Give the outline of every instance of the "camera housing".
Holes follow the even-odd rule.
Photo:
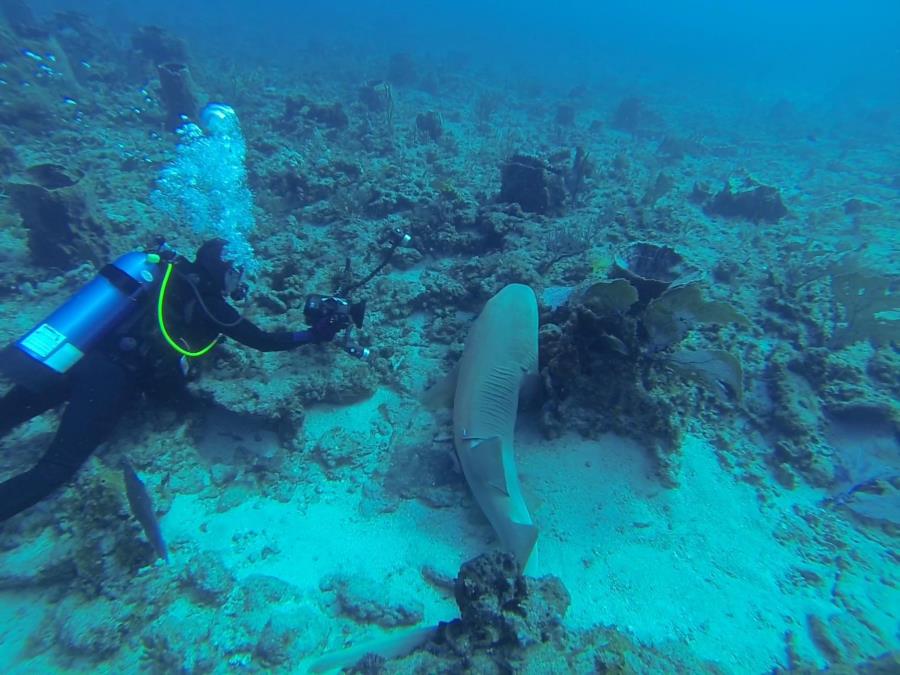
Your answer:
[[[306,299],[303,312],[305,320],[308,325],[313,325],[325,318],[342,329],[350,326],[351,322],[358,328],[362,327],[364,319],[366,305],[365,301],[354,303],[340,296],[327,296],[319,294],[310,294]]]

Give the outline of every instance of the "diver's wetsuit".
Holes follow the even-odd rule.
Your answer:
[[[178,353],[165,344],[155,323],[155,294],[139,319],[117,331],[84,357],[59,384],[36,392],[17,384],[0,399],[0,438],[22,423],[68,401],[56,433],[47,451],[32,469],[0,483],[0,523],[38,502],[68,481],[96,448],[106,440],[127,408],[142,392],[169,397],[178,392],[185,382]],[[194,279],[195,294],[185,275],[175,275],[166,296],[165,311],[170,334],[186,347],[195,350],[209,343],[220,333],[258,351],[280,351],[292,349],[310,341],[308,332],[265,332],[244,318],[218,293]],[[190,272],[192,264],[185,262],[176,267]],[[197,299],[198,293],[209,312],[203,309]]]

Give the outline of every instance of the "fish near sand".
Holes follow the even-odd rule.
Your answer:
[[[462,356],[455,370],[455,387],[451,378],[435,386],[425,397],[431,401],[452,389],[454,440],[458,458],[473,495],[506,549],[513,553],[526,572],[533,573],[536,565],[536,555],[532,556],[538,533],[523,498],[514,458],[513,438],[521,388],[537,375],[538,337],[538,310],[535,294],[529,286],[512,284],[505,287],[489,300],[469,331]]]
[[[141,525],[150,543],[159,557],[168,563],[168,554],[167,547],[163,538],[151,499],[144,484],[133,469],[128,460],[123,458],[122,462],[123,476],[127,498],[133,515]]]

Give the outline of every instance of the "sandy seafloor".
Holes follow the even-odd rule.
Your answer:
[[[795,634],[794,648],[813,662],[820,659],[804,627],[807,615],[834,616],[847,612],[833,595],[847,596],[888,634],[897,624],[898,590],[888,542],[847,522],[837,523],[836,532],[854,553],[855,564],[838,577],[822,562],[833,556],[823,544],[807,539],[808,527],[795,510],[817,511],[823,492],[801,488],[761,504],[754,488],[734,478],[719,462],[715,449],[698,434],[685,439],[683,481],[677,489],[661,489],[644,452],[632,442],[610,434],[594,441],[571,435],[548,442],[525,422],[517,431],[517,453],[522,479],[539,531],[540,573],[557,575],[571,592],[572,602],[565,623],[573,629],[586,629],[597,623],[614,624],[641,643],[683,648],[734,673],[762,673],[785,661],[785,633]],[[473,506],[433,509],[415,500],[405,501],[392,514],[361,515],[363,476],[348,476],[343,480],[303,486],[287,504],[251,494],[226,513],[217,513],[212,499],[179,494],[162,521],[174,567],[186,564],[185,550],[214,552],[239,577],[262,573],[290,582],[303,592],[307,608],[316,608],[320,578],[337,571],[377,579],[381,593],[417,596],[424,604],[426,624],[456,617],[456,605],[423,581],[420,571],[425,564],[452,575],[458,565],[493,545],[493,533]],[[67,669],[51,654],[25,658],[27,640],[51,608],[40,591],[6,594],[2,606],[3,659],[14,673],[76,672],[85,666],[76,659]],[[377,421],[379,405],[396,403],[396,395],[384,391],[355,406],[310,411],[309,434],[337,426],[364,436]],[[378,627],[338,631],[318,609],[308,617],[319,622],[329,648],[380,635]],[[101,667],[103,673],[138,668],[135,652],[125,652]],[[816,570],[826,579],[823,590],[803,585],[800,570]],[[24,555],[42,555],[41,542],[25,547]],[[159,563],[141,571],[141,575],[159,574]],[[385,438],[374,435],[372,443],[385,444]]]
[[[675,379],[671,389],[690,393],[676,487],[663,487],[648,451],[634,440],[603,431],[591,439],[564,428],[560,437],[548,438],[536,414],[522,413],[516,435],[516,456],[527,501],[538,526],[540,571],[560,577],[572,597],[564,622],[572,631],[608,624],[643,644],[708,660],[730,673],[763,673],[797,664],[812,668],[857,664],[900,647],[900,576],[897,571],[897,524],[824,505],[830,491],[797,469],[791,489],[774,478],[769,461],[780,433],[770,421],[772,364],[783,353],[801,360],[789,377],[802,380],[803,355],[814,347],[846,381],[797,386],[805,428],[823,432],[825,412],[843,397],[898,423],[896,382],[875,378],[873,363],[898,364],[896,342],[873,347],[866,339],[824,350],[842,317],[828,281],[853,265],[878,278],[900,272],[900,154],[896,125],[849,95],[821,99],[800,93],[785,107],[776,91],[689,92],[650,80],[589,82],[572,128],[554,123],[558,104],[570,101],[569,86],[541,90],[476,69],[448,74],[439,95],[414,86],[394,87],[393,136],[380,135],[355,97],[358,84],[384,69],[385,58],[356,56],[298,82],[289,72],[248,70],[235,104],[244,123],[257,200],[260,244],[276,270],[291,269],[302,292],[324,288],[343,248],[362,258],[385,223],[414,229],[434,247],[377,280],[365,333],[377,354],[377,374],[357,394],[323,393],[330,378],[353,390],[362,365],[327,347],[262,357],[229,344],[198,397],[235,411],[273,417],[296,396],[306,415],[292,447],[278,446],[273,433],[248,427],[250,450],[204,426],[202,409],[181,417],[146,411],[130,420],[84,469],[77,483],[8,526],[0,562],[0,670],[9,673],[191,671],[193,643],[213,643],[217,672],[252,670],[260,624],[240,629],[246,607],[194,598],[197,560],[216,560],[240,582],[265,574],[291,584],[295,594],[280,610],[299,618],[297,658],[279,669],[300,672],[318,655],[382,633],[382,627],[340,611],[322,582],[335,573],[368,580],[371,602],[422,603],[424,625],[457,616],[455,602],[423,578],[423,567],[452,578],[462,563],[495,546],[495,537],[458,476],[404,475],[393,453],[419,446],[432,455],[450,455],[448,415],[422,409],[417,396],[449,368],[476,308],[505,283],[519,280],[543,288],[580,283],[609,248],[638,238],[671,245],[705,270],[725,270],[708,287],[751,319],[748,327],[707,330],[699,340],[737,352],[744,362],[745,407],[720,403]],[[94,94],[109,102],[91,123],[66,116],[64,134],[44,135],[6,122],[2,133],[16,150],[3,168],[5,181],[40,162],[69,163],[86,171],[99,196],[97,208],[115,251],[136,247],[159,228],[145,197],[160,166],[172,158],[173,139],[159,134],[161,115],[152,80],[120,76],[123,82]],[[598,165],[576,206],[556,216],[515,215],[518,230],[480,256],[430,235],[455,214],[494,202],[500,187],[500,163],[515,150],[543,157],[584,144]],[[94,273],[90,266],[65,274],[32,263],[22,222],[4,193],[0,338],[7,342],[20,334]],[[111,507],[96,477],[121,454],[128,454],[162,508],[161,527],[170,549],[170,564],[157,563],[121,504]],[[710,216],[689,199],[695,184],[748,176],[778,189],[790,214],[775,224]],[[352,127],[337,133],[305,121],[300,131],[281,128],[285,92],[346,105]],[[594,222],[595,245],[542,278],[536,271],[553,228],[571,222]],[[50,414],[2,440],[4,478],[37,459],[57,419]],[[251,316],[267,329],[301,324],[302,294],[250,305]],[[618,103],[638,89],[653,115],[630,133],[609,126]],[[328,469],[317,454],[316,444],[336,428],[355,444],[355,455]],[[300,174],[323,195],[300,205],[281,203],[284,171]],[[127,596],[129,589],[165,588],[145,602],[172,619],[154,634],[139,613],[143,596]],[[417,113],[440,108],[446,136],[433,144],[414,130]],[[385,485],[399,477],[404,485],[441,480],[438,505],[424,491],[384,499]],[[132,569],[97,562],[138,546],[143,561]],[[491,120],[475,119],[471,91],[491,94]],[[428,330],[440,308],[455,315],[453,335]],[[371,208],[359,184],[383,188],[386,213]],[[221,97],[227,87],[202,67],[198,56],[197,80]],[[69,576],[51,574],[54,557],[61,550],[77,567]],[[332,167],[349,160],[360,163],[362,176],[350,182]],[[664,138],[678,138],[687,151],[676,160],[659,150]],[[416,210],[437,204],[450,215],[430,221]],[[672,185],[645,202],[662,173]],[[820,445],[830,470],[841,449]],[[168,660],[145,657],[148,639]],[[128,597],[129,610],[116,609],[115,596]],[[897,458],[896,434],[884,447]]]

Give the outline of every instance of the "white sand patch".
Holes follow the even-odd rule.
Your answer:
[[[188,536],[188,531],[192,529],[191,541],[197,548],[215,552],[240,578],[252,574],[265,574],[278,577],[293,584],[312,596],[319,594],[319,582],[323,577],[336,573],[367,576],[387,588],[394,584],[416,589],[416,594],[425,605],[425,619],[429,622],[454,618],[456,606],[423,581],[420,570],[425,563],[453,573],[464,560],[478,554],[473,546],[460,547],[459,542],[466,539],[465,526],[456,515],[447,510],[431,510],[415,502],[406,502],[394,513],[366,519],[358,513],[356,494],[345,493],[310,505],[302,510],[293,502],[286,504],[260,499],[251,500],[223,514],[205,513],[211,506],[193,496],[183,496],[176,499],[167,519],[171,536],[176,539]],[[206,532],[199,531],[198,518],[207,522]]]
[[[308,439],[316,439],[326,432],[336,427],[340,428],[348,433],[368,435],[374,422],[381,418],[378,409],[382,405],[396,403],[397,395],[385,388],[380,388],[370,398],[349,406],[319,404],[307,411],[304,427]]]
[[[682,485],[674,490],[662,489],[651,474],[644,452],[633,443],[609,435],[596,442],[572,436],[550,442],[520,431],[517,452],[523,477],[541,502],[534,516],[542,532],[539,541],[542,572],[560,576],[573,598],[567,621],[573,628],[612,623],[650,644],[673,640],[688,644],[698,656],[716,661],[735,672],[764,672],[777,663],[786,663],[784,631],[795,631],[804,656],[816,660],[812,647],[804,642],[804,617],[808,612],[830,614],[839,610],[821,598],[784,595],[778,584],[801,559],[772,538],[778,520],[761,510],[754,489],[737,481],[720,467],[711,448],[696,438],[685,439]]]
[[[819,658],[805,637],[804,618],[808,612],[826,616],[838,610],[827,601],[809,594],[785,595],[779,584],[801,560],[772,536],[780,520],[761,510],[755,489],[724,472],[711,448],[696,438],[685,439],[682,487],[668,491],[659,485],[644,451],[634,443],[609,435],[596,442],[573,436],[548,442],[530,429],[517,431],[517,457],[525,488],[541,532],[538,545],[541,573],[559,575],[573,597],[566,623],[576,629],[601,624],[615,625],[647,643],[683,642],[699,655],[738,672],[762,672],[786,660],[784,633],[794,631],[803,656],[812,660]],[[454,575],[460,564],[492,546],[483,522],[474,521],[465,509],[431,509],[415,501],[403,501],[396,511],[367,517],[358,509],[364,495],[358,479],[301,486],[289,504],[254,498],[222,514],[215,513],[213,503],[194,496],[178,495],[163,525],[171,542],[188,541],[197,549],[215,551],[240,576],[265,573],[291,582],[315,599],[322,578],[334,573],[368,576],[386,588],[413,589],[425,605],[426,623],[455,617],[456,605],[422,580],[421,567],[427,564]],[[384,443],[376,431],[383,415],[379,407],[401,403],[395,394],[382,390],[365,402],[346,407],[318,407],[308,413],[307,432],[310,440],[335,427]],[[360,636],[378,634],[378,628],[360,628]]]
[[[224,513],[215,513],[215,502],[197,495],[178,495],[162,523],[164,534],[172,544],[172,562],[187,562],[179,556],[178,543],[188,544],[183,549],[215,552],[240,578],[253,574],[267,574],[286,580],[314,598],[320,593],[319,584],[324,577],[336,573],[367,576],[388,589],[395,586],[414,593],[424,604],[427,623],[456,617],[456,605],[422,579],[421,566],[428,565],[453,576],[462,562],[479,554],[481,524],[470,524],[459,509],[431,509],[415,501],[402,501],[395,512],[366,516],[359,509],[366,497],[358,484],[366,479],[361,475],[345,481],[331,481],[301,485],[290,502],[282,503],[262,497],[249,499]],[[305,427],[311,442],[334,427],[383,445],[387,442],[378,429],[385,424],[381,406],[398,402],[396,395],[384,390],[366,401],[347,407],[320,406],[309,412]],[[377,626],[366,630],[367,634],[378,631]]]

